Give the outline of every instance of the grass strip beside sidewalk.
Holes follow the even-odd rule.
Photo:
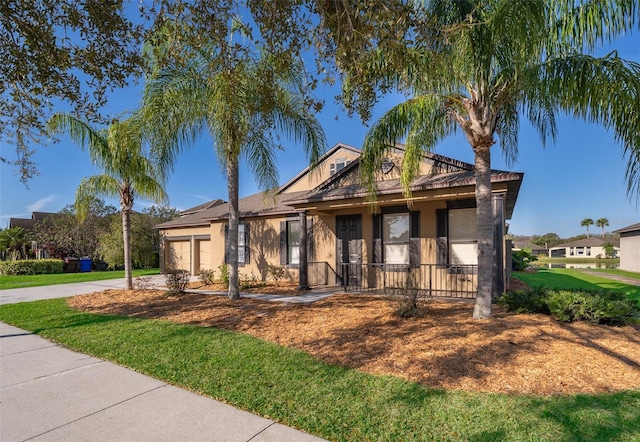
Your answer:
[[[98,271],[74,273],[27,275],[0,276],[0,290],[63,284],[104,280],[124,278],[124,270],[116,271]],[[156,275],[160,273],[158,268],[153,269],[139,269],[133,270],[133,277]]]
[[[331,440],[505,440],[514,441],[547,440],[638,440],[640,425],[637,414],[640,404],[640,390],[615,394],[560,397],[535,397],[461,392],[432,389],[392,377],[375,376],[321,362],[302,352],[262,341],[242,334],[210,328],[177,324],[163,321],[96,315],[74,311],[67,306],[64,299],[51,300],[0,306],[0,320],[33,332],[73,349],[114,362],[152,376]]]

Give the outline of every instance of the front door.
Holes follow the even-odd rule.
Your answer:
[[[337,249],[337,270],[341,285],[345,286],[357,287],[361,287],[362,269],[362,219],[361,215],[349,215],[345,216],[336,216],[336,223]]]

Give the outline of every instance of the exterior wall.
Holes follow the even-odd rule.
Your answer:
[[[310,190],[316,187],[330,177],[330,164],[335,162],[337,159],[341,159],[343,158],[350,161],[353,161],[358,158],[359,154],[349,149],[341,148],[328,157],[314,170],[309,173],[307,177],[303,177],[286,189],[285,193],[292,192]]]
[[[576,258],[581,259],[605,258],[605,251],[603,247],[599,246],[591,246],[589,255],[587,252],[587,247],[582,247],[583,254],[579,254],[580,247],[556,247],[549,249],[548,257]],[[614,257],[618,256],[620,252],[620,248],[614,246]]]
[[[620,244],[620,268],[627,271],[640,272],[640,232],[630,232],[628,233],[621,233]]]

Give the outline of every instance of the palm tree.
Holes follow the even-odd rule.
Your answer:
[[[21,227],[14,227],[6,229],[0,231],[0,248],[3,252],[8,251],[11,255],[13,261],[17,260],[21,256],[26,256],[26,252],[25,248],[28,241],[27,232]]]
[[[131,213],[136,195],[160,204],[168,199],[151,161],[143,155],[141,125],[138,119],[133,117],[125,121],[115,122],[107,129],[97,130],[85,122],[67,114],[55,114],[48,122],[49,132],[56,134],[67,133],[75,143],[88,150],[93,163],[102,170],[103,174],[84,178],[77,189],[75,201],[77,215],[81,221],[86,218],[91,201],[96,197],[119,197],[122,217],[125,277],[125,289],[132,289],[131,228]]]
[[[604,239],[605,233],[605,227],[608,227],[609,225],[609,220],[606,218],[600,218],[596,220],[595,223],[596,226],[601,228],[602,230],[602,236]]]
[[[432,150],[439,141],[458,130],[463,132],[475,155],[475,176],[478,248],[478,286],[473,318],[480,319],[491,316],[493,240],[491,193],[491,147],[497,142],[509,163],[517,160],[520,122],[523,116],[536,128],[543,142],[556,137],[556,114],[564,113],[603,125],[613,131],[629,158],[627,174],[629,192],[640,191],[640,88],[640,65],[619,58],[615,52],[599,58],[583,53],[635,26],[637,20],[637,3],[625,0],[614,2],[575,2],[571,0],[433,0],[415,8],[419,23],[408,35],[411,39],[402,55],[377,52],[365,59],[367,78],[376,78],[380,85],[405,91],[414,97],[390,110],[373,125],[367,135],[363,151],[363,178],[371,193],[375,192],[374,176],[393,141],[406,139],[401,178],[405,193],[409,194],[409,185],[418,172],[420,152]],[[358,98],[356,86],[358,69],[354,68],[347,77],[345,94]]]
[[[581,226],[586,228],[588,239],[590,236],[589,227],[592,225],[594,225],[594,223],[593,219],[589,218],[586,218],[581,221]]]
[[[309,113],[301,92],[303,88],[303,72],[296,64],[264,54],[256,57],[231,55],[230,48],[222,44],[194,49],[188,48],[183,59],[158,70],[147,82],[144,94],[144,109],[152,123],[151,136],[161,162],[163,172],[168,173],[176,158],[177,153],[193,144],[206,128],[213,141],[215,152],[228,177],[229,223],[226,254],[229,273],[229,299],[239,299],[238,263],[239,185],[239,164],[241,157],[245,159],[256,177],[259,187],[264,190],[275,189],[279,182],[275,161],[276,139],[283,135],[303,145],[313,167],[327,146],[324,133],[316,117]]]

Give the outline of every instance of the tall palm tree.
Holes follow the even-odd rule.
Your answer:
[[[122,219],[125,277],[125,289],[132,289],[131,228],[131,213],[136,195],[158,203],[166,202],[167,196],[151,161],[143,155],[141,125],[138,119],[134,117],[124,121],[114,123],[107,129],[95,129],[85,122],[70,115],[58,113],[48,121],[48,130],[54,134],[67,133],[73,141],[88,151],[93,163],[102,170],[103,174],[84,178],[77,189],[75,201],[77,215],[81,221],[86,218],[91,200],[96,197],[119,197]]]
[[[206,128],[212,140],[216,154],[227,176],[229,207],[229,223],[226,254],[229,273],[229,299],[239,299],[238,261],[239,189],[239,161],[244,158],[256,177],[258,185],[263,190],[275,189],[279,182],[275,159],[275,150],[280,147],[276,141],[282,135],[303,146],[313,167],[326,148],[325,135],[318,121],[308,110],[302,94],[304,77],[301,68],[294,63],[262,53],[258,56],[245,55],[238,58],[226,45],[212,45],[195,48],[187,48],[184,57],[155,72],[147,82],[143,99],[145,112],[152,124],[151,138],[160,158],[163,172],[168,173],[179,152],[192,145]]]
[[[420,152],[432,150],[439,141],[458,130],[463,132],[475,155],[475,167],[478,251],[478,283],[473,318],[480,319],[491,316],[494,245],[493,238],[491,192],[491,149],[497,142],[509,163],[517,160],[520,122],[524,116],[536,128],[543,142],[556,137],[556,115],[563,113],[601,124],[613,130],[629,160],[627,172],[629,192],[640,190],[640,94],[640,65],[619,58],[615,52],[599,58],[583,53],[635,26],[638,20],[637,2],[630,0],[607,2],[576,2],[572,0],[434,0],[415,7],[419,23],[407,36],[411,39],[401,56],[379,52],[365,58],[367,78],[376,78],[381,85],[406,91],[414,97],[390,110],[373,125],[367,135],[363,151],[363,177],[371,193],[375,192],[374,176],[392,141],[406,139],[401,179],[406,194],[418,171]],[[356,97],[357,69],[352,69],[345,93]]]
[[[604,239],[605,233],[605,227],[608,227],[609,225],[609,220],[606,218],[600,218],[596,220],[595,223],[596,226],[601,228],[602,230],[602,236]]]
[[[589,227],[592,225],[594,225],[594,223],[593,219],[589,218],[586,218],[581,221],[581,226],[586,228],[588,239],[590,236]]]

